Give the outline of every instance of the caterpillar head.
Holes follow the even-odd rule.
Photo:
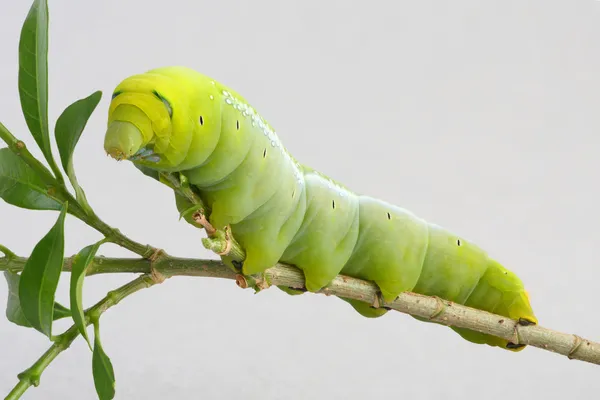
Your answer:
[[[126,78],[116,88],[112,96],[108,116],[108,125],[104,142],[104,149],[113,159],[126,160],[155,169],[169,171],[182,170],[202,164],[214,149],[218,141],[221,129],[221,97],[213,80],[192,70],[182,67],[168,67],[153,70]]]

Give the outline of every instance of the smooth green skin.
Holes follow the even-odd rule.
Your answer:
[[[431,295],[516,319],[522,318],[537,323],[522,283],[518,277],[487,256],[477,245],[442,228],[424,221],[408,211],[377,199],[356,194],[324,175],[298,163],[284,149],[274,131],[239,94],[208,77],[184,67],[165,67],[126,79],[118,85],[110,109],[105,148],[113,157],[129,158],[133,155],[135,163],[158,170],[182,172],[212,210],[209,220],[217,229],[230,225],[234,236],[247,253],[242,267],[245,274],[261,273],[279,261],[294,265],[304,271],[307,291],[315,292],[324,287],[339,273],[376,282],[385,301],[393,301],[401,292],[408,291]],[[473,331],[452,328],[469,341],[507,348],[507,341]],[[365,317],[379,317],[386,313],[386,309],[376,309],[362,302],[344,299]],[[158,162],[136,159],[136,152],[152,148]],[[122,129],[122,123],[129,123],[129,129]],[[286,290],[291,295],[299,292]]]

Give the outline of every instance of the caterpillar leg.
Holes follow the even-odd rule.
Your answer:
[[[392,301],[403,291],[412,290],[420,276],[424,258],[426,253],[428,232],[427,224],[401,208],[390,205],[378,200],[361,196],[359,214],[359,236],[352,255],[340,273],[376,283],[385,301]]]
[[[519,279],[495,260],[490,260],[488,268],[464,305],[501,315],[511,319],[519,320],[521,325],[537,324],[538,320],[533,313],[528,295]],[[475,343],[484,343],[489,345],[502,347],[512,351],[521,351],[525,346],[481,333],[460,328],[451,328],[465,339]]]
[[[277,288],[288,294],[293,296],[300,295],[301,295],[307,292],[305,290],[295,289],[284,286],[277,286]]]
[[[354,248],[358,234],[358,201],[357,197],[332,186],[331,182],[318,174],[310,172],[305,175],[306,189],[306,211],[300,228],[282,256],[282,261],[296,266],[304,272],[307,291],[316,292],[331,282],[339,273],[349,258]]]
[[[504,316],[513,319],[537,323],[537,319],[534,315],[528,297],[521,280],[495,260],[491,259],[477,246],[461,238],[457,238],[445,229],[430,225],[430,245],[421,277],[414,289],[418,293],[435,296],[474,308]],[[474,343],[500,347],[514,351],[520,351],[524,347],[493,336],[462,328],[450,327],[464,339]],[[428,320],[416,317],[423,322]]]
[[[348,303],[360,314],[365,317],[370,318],[377,318],[382,316],[388,312],[388,310],[384,308],[376,308],[364,302],[359,301],[352,299],[342,297],[338,297],[342,300]]]

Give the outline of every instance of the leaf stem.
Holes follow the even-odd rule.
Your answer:
[[[104,235],[107,240],[131,251],[145,258],[147,258],[152,255],[155,249],[149,245],[144,245],[133,240],[124,235],[116,228],[111,227],[102,220],[93,212],[83,221]]]
[[[62,334],[54,338],[54,342],[50,348],[29,368],[18,375],[19,381],[4,400],[15,400],[20,398],[29,387],[39,385],[41,375],[51,362],[62,352],[67,349],[80,333],[74,324]],[[96,321],[105,311],[114,306],[130,295],[142,289],[150,287],[156,284],[156,283],[149,274],[144,274],[124,285],[110,292],[101,300],[85,312],[85,322],[86,326]]]
[[[13,259],[18,258],[18,256],[9,249],[6,247],[0,244],[0,252],[2,252],[5,256],[4,258],[8,260],[9,261]]]

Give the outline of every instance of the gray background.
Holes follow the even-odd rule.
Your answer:
[[[109,94],[123,77],[158,66],[180,64],[195,68],[238,90],[272,123],[295,158],[338,179],[356,191],[385,199],[474,240],[524,279],[542,325],[600,340],[598,312],[599,178],[598,146],[600,89],[600,3],[596,1],[372,1],[183,1],[106,0],[70,2],[50,1],[50,125],[68,104],[100,88],[106,93],[74,155],[78,175],[93,206],[105,220],[137,240],[159,246],[178,256],[216,258],[201,247],[202,233],[180,221],[169,190],[140,175],[130,164],[112,162],[103,152],[102,145]],[[238,289],[231,280],[177,278],[127,299],[102,317],[102,339],[116,369],[118,399],[186,399],[199,398],[322,399],[402,397],[425,398],[594,398],[600,388],[597,367],[533,348],[517,354],[468,343],[447,328],[423,323],[397,312],[376,320],[363,319],[341,300],[314,295],[290,297],[274,289],[257,295]],[[2,122],[33,148],[21,113],[16,89],[18,36],[30,2],[3,1],[0,7],[0,105]],[[41,387],[29,391],[24,399],[94,399],[90,352],[80,339],[43,374]],[[0,320],[0,394],[14,385],[16,374],[30,365],[50,344],[41,335]],[[25,256],[55,221],[56,213],[20,210],[0,202],[0,242]],[[74,218],[67,219],[67,255],[100,238],[99,234]],[[84,288],[85,304],[91,304],[130,276],[89,278]],[[102,254],[129,257],[129,252],[107,245]],[[66,274],[60,284],[58,299],[68,304]],[[6,286],[0,283],[0,298],[6,298]]]

